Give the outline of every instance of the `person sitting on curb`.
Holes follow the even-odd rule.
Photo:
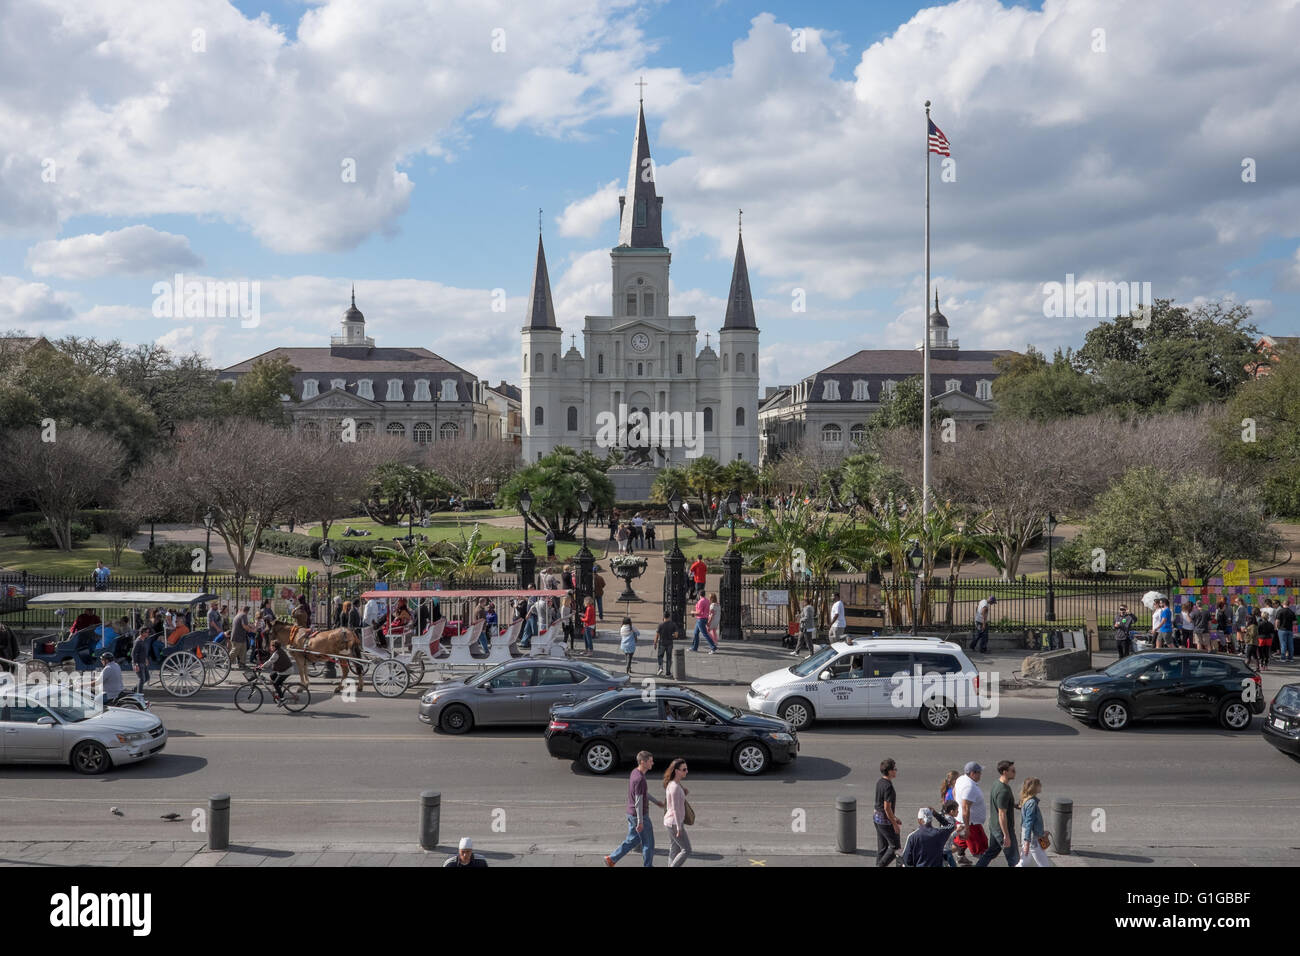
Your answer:
[[[477,867],[488,867],[488,862],[474,854],[472,840],[466,836],[459,841],[457,855],[448,858],[443,865],[444,868]]]

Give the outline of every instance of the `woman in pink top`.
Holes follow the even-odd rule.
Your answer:
[[[716,653],[716,643],[713,637],[709,632],[709,617],[711,606],[708,595],[702,592],[694,610],[696,621],[691,649],[693,652],[699,650],[699,642],[702,634],[711,647],[709,654]]]
[[[692,850],[686,831],[686,798],[688,791],[683,785],[688,769],[685,759],[680,757],[672,760],[664,775],[664,783],[666,791],[664,824],[670,834],[670,866],[677,867],[684,865]]]
[[[708,621],[708,628],[716,647],[719,638],[720,606],[718,595],[715,593],[710,595],[710,609]]]

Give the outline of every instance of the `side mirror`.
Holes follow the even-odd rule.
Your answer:
[[[1151,680],[1152,675],[1148,673],[1143,673],[1138,676],[1138,680],[1147,681]]]
[[[56,726],[57,722],[53,716],[44,716],[39,718],[36,722],[37,726]]]
[[[827,669],[822,671],[819,675],[819,680],[824,681],[828,681],[832,679],[832,673],[830,669]]]

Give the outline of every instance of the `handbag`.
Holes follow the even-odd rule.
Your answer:
[[[1045,851],[1051,846],[1051,836],[1050,831],[1045,831],[1043,835],[1038,838],[1038,843],[1041,849]]]
[[[695,813],[689,801],[685,801],[685,807],[683,825],[688,826],[693,826],[695,823]]]

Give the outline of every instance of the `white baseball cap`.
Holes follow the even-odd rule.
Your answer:
[[[459,849],[461,851],[473,848],[472,840],[466,836],[459,841]]]

